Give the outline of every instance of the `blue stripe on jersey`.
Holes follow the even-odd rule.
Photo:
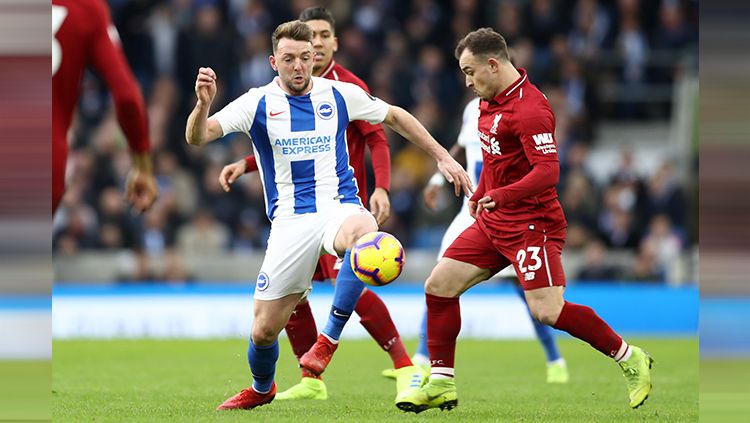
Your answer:
[[[275,166],[273,153],[267,130],[266,101],[265,95],[260,100],[257,107],[254,120],[250,130],[250,135],[259,159],[259,162],[263,176],[264,189],[266,197],[267,217],[272,220],[277,207],[276,203],[278,199],[278,192],[275,181]]]
[[[311,99],[310,94],[303,96],[286,96],[290,107],[291,121],[291,132],[311,131],[315,130],[315,115]]]
[[[338,194],[341,203],[350,203],[362,205],[360,198],[357,196],[358,188],[353,169],[349,164],[349,159],[346,142],[346,130],[349,123],[349,119],[345,101],[343,97],[335,87],[331,87],[335,99],[338,118],[338,127],[336,135],[336,172],[339,179]]]
[[[295,203],[294,208],[295,214],[313,213],[317,212],[315,186],[316,188],[315,173],[315,159],[292,161],[291,166],[292,181],[294,185],[294,199]]]
[[[476,177],[475,181],[475,185],[478,185],[480,178],[481,173],[483,165],[483,161],[476,161],[475,168],[475,177]]]

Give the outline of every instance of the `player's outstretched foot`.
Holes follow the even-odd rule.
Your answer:
[[[408,397],[412,392],[417,390],[423,386],[428,378],[429,374],[422,368],[415,365],[395,369],[397,386],[396,387],[397,391],[395,402],[397,404],[404,398]]]
[[[564,384],[569,381],[569,375],[567,367],[565,361],[559,361],[552,363],[547,366],[547,383],[551,383]]]
[[[320,333],[315,344],[300,358],[299,362],[300,366],[305,368],[317,375],[322,374],[325,370],[331,359],[333,354],[339,344],[333,344],[327,337]]]
[[[631,345],[632,353],[629,359],[618,363],[623,370],[623,374],[626,380],[629,393],[629,404],[631,408],[637,408],[644,403],[648,397],[652,387],[651,380],[651,369],[653,360],[647,352],[638,347]]]
[[[276,394],[276,384],[274,382],[269,393],[261,394],[255,391],[252,386],[241,391],[237,394],[228,399],[218,406],[216,410],[246,409],[250,409],[270,403],[274,398]]]
[[[419,413],[431,408],[439,408],[442,410],[450,410],[457,406],[457,393],[455,383],[453,379],[438,379],[431,380],[420,389],[412,391],[396,402],[396,406],[403,411],[410,412]]]
[[[299,383],[276,395],[276,400],[300,400],[304,399],[325,400],[328,398],[326,385],[322,380],[309,377],[303,377]]]

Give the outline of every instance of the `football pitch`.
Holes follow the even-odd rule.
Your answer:
[[[493,341],[459,340],[457,355],[457,379],[459,406],[451,411],[428,410],[418,415],[403,413],[394,406],[395,382],[381,377],[380,372],[391,362],[372,340],[344,340],[325,375],[329,396],[327,401],[278,401],[250,411],[213,411],[218,404],[249,384],[245,340],[151,340],[113,341],[54,341],[53,346],[53,421],[144,421],[161,422],[240,421],[306,422],[315,421],[428,421],[432,420],[554,422],[616,422],[639,421],[680,422],[698,421],[698,339],[632,339],[634,343],[647,349],[656,360],[653,371],[654,389],[644,406],[636,410],[629,409],[624,380],[617,365],[580,341],[565,337],[558,340],[560,348],[568,363],[571,379],[567,385],[550,385],[545,382],[544,354],[536,341]],[[277,372],[279,391],[299,381],[299,374],[288,343],[283,338]],[[408,351],[414,351],[415,341],[407,342]]]

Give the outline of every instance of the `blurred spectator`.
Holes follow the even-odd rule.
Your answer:
[[[603,146],[597,130],[601,123],[629,117],[654,120],[668,117],[647,112],[648,101],[633,102],[630,111],[618,106],[624,102],[618,95],[655,84],[674,84],[674,76],[684,71],[684,56],[696,45],[698,29],[694,19],[696,3],[677,0],[499,0],[495,2],[418,0],[404,3],[379,0],[330,3],[339,24],[337,60],[365,79],[375,96],[411,111],[445,147],[453,144],[461,119],[460,108],[470,96],[452,53],[457,41],[470,30],[489,25],[506,35],[515,65],[526,68],[533,82],[546,94],[556,114],[556,136],[562,169],[558,191],[569,225],[566,247],[584,252],[594,264],[601,247],[638,255],[628,273],[635,280],[657,280],[664,276],[662,252],[675,241],[662,241],[662,216],[667,216],[669,239],[680,238],[680,250],[696,241],[684,235],[692,200],[670,162],[651,172],[638,173],[635,167],[638,148],[623,150],[609,180],[596,180],[590,154]],[[54,222],[54,251],[73,255],[82,249],[144,249],[123,265],[126,280],[191,280],[190,271],[184,266],[184,252],[263,251],[269,228],[258,174],[243,176],[228,195],[220,189],[215,177],[222,165],[251,151],[247,136],[230,137],[206,150],[188,148],[184,141],[184,125],[195,98],[193,90],[197,67],[210,65],[219,75],[220,91],[212,111],[251,88],[268,83],[275,75],[268,62],[271,30],[315,1],[272,2],[260,0],[188,1],[188,0],[119,2],[112,12],[126,52],[141,82],[147,100],[155,169],[162,195],[151,212],[136,220],[113,194],[123,184],[130,158],[99,80],[87,74],[83,82],[68,178],[69,188]],[[392,131],[387,131],[393,158],[391,202],[393,215],[382,229],[395,233],[406,247],[431,246],[453,216],[459,203],[447,190],[439,213],[427,213],[418,194],[434,168],[423,153]],[[590,274],[602,270],[593,264]]]
[[[576,278],[579,281],[584,281],[588,282],[593,281],[606,281],[617,280],[620,276],[620,272],[618,268],[612,265],[608,264],[606,260],[607,250],[603,243],[599,241],[594,241],[589,243],[584,252],[585,262]]]
[[[651,282],[658,283],[664,281],[665,276],[664,272],[660,270],[659,266],[655,259],[654,255],[650,252],[642,249],[635,258],[631,268],[626,273],[623,279],[627,281],[640,282]]]
[[[667,215],[672,222],[680,228],[684,228],[686,223],[686,212],[687,206],[684,197],[683,190],[680,186],[672,163],[668,161],[663,163],[650,179],[648,185],[648,211],[650,216],[663,213]]]
[[[654,256],[655,261],[660,271],[667,275],[669,280],[675,280],[675,263],[677,263],[682,251],[683,241],[677,232],[672,227],[668,215],[660,214],[653,217],[647,233],[641,243],[641,250],[645,251]]]
[[[211,212],[205,209],[199,209],[195,214],[190,222],[182,226],[177,233],[177,246],[182,253],[187,254],[220,254],[229,244],[229,232],[221,223],[217,222]]]

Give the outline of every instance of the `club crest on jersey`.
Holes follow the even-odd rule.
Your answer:
[[[270,283],[270,277],[264,272],[260,272],[257,279],[256,284],[256,290],[259,291],[264,291],[269,287]]]
[[[333,117],[334,113],[334,109],[332,104],[328,102],[321,102],[316,109],[316,114],[322,119],[327,120]]]
[[[497,133],[497,131],[498,125],[502,117],[502,115],[503,114],[499,113],[494,117],[492,128],[491,126],[490,133],[496,135]]]

